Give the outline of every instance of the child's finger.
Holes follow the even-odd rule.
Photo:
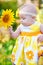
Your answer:
[[[37,41],[39,44],[39,38],[41,37],[38,37]]]
[[[37,40],[39,42],[37,43],[42,42],[43,42],[43,37],[41,36],[39,36]]]
[[[8,29],[13,27],[11,26],[9,26]]]
[[[9,31],[13,29],[12,28],[11,25],[8,29]]]
[[[15,65],[13,62],[12,65]]]

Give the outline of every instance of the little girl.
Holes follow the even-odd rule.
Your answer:
[[[43,41],[41,38],[41,30],[43,32],[43,25],[42,28],[39,27],[42,25],[40,23],[35,21],[35,18],[37,13],[36,8],[34,4],[30,3],[29,4],[25,4],[19,9],[19,16],[21,21],[20,22],[22,23],[18,26],[17,30],[14,32],[11,27],[9,27],[9,32],[10,32],[12,38],[17,38],[17,40],[15,45],[13,49],[13,52],[12,52],[12,63],[13,63],[13,65],[37,65],[37,62],[38,62],[38,47],[37,47],[37,44],[39,41],[41,41],[41,40]],[[40,35],[40,36],[39,35]],[[17,37],[18,37],[18,38]]]

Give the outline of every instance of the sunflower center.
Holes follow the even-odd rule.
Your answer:
[[[9,15],[7,14],[3,17],[3,20],[6,24],[9,20]]]

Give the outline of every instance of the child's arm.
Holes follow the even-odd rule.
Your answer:
[[[20,32],[20,28],[19,26],[15,32],[12,30],[12,27],[9,27],[10,36],[13,38],[17,38],[19,36]]]
[[[43,42],[43,25],[42,23],[40,26],[40,31],[42,34],[40,35],[39,36],[37,40],[39,42]]]
[[[40,25],[40,30],[43,35],[43,24]]]

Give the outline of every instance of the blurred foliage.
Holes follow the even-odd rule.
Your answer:
[[[42,23],[43,25],[43,9],[39,9],[41,10],[39,11],[37,17],[37,21]]]
[[[5,42],[4,43],[0,42],[0,65],[12,65],[11,60],[11,58],[12,50],[15,44],[16,40],[17,39],[10,39],[9,41]],[[6,10],[7,9],[12,9],[16,15],[16,11],[18,7],[17,2],[17,0],[14,2],[15,1],[11,2],[13,1],[9,2],[11,1],[5,2],[0,2],[0,17],[2,13],[3,8],[4,9]],[[15,20],[14,24],[12,26],[14,31],[15,31],[18,25]],[[16,16],[14,16],[15,18],[16,19],[17,19]]]
[[[15,39],[12,39],[4,43],[1,43],[0,41],[0,57],[1,61],[0,59],[0,65],[12,65],[11,60],[11,56],[12,50],[15,44],[16,39],[15,41]]]
[[[37,1],[39,1],[39,8],[41,8],[41,4],[43,4],[43,0],[31,0],[32,2]]]
[[[3,9],[11,9],[15,12],[17,8],[17,0],[15,2],[13,1],[4,2],[0,2],[0,10]]]
[[[2,10],[5,9],[5,10],[8,9],[12,9],[13,12],[14,10],[14,15],[15,13],[14,18],[17,19],[19,18],[17,17],[16,16],[16,11],[18,7],[17,2],[17,0],[16,1],[12,1],[4,2],[0,2],[0,15],[1,17]],[[17,27],[18,25],[16,22],[16,20],[12,26],[14,31]]]
[[[12,50],[15,44],[16,40],[17,39],[10,39],[9,41],[5,42],[4,43],[0,42],[0,65],[12,65],[11,60],[11,58]],[[2,10],[5,9],[5,10],[8,9],[12,9],[16,15],[16,12],[16,11],[18,7],[17,2],[17,0],[15,2],[13,1],[9,2],[11,1],[5,2],[0,2],[0,15],[1,17]],[[18,25],[15,20],[14,24],[12,26],[14,31],[15,31]],[[15,16],[14,16],[15,18],[16,19],[18,18]]]
[[[14,23],[12,26],[14,31],[17,29],[18,24],[15,22]]]
[[[4,2],[0,2],[0,16],[3,9],[6,9],[4,10],[8,9],[12,9],[16,15],[16,11],[18,7],[17,2],[17,0],[16,1],[12,1]],[[16,16],[15,17],[16,19]]]

